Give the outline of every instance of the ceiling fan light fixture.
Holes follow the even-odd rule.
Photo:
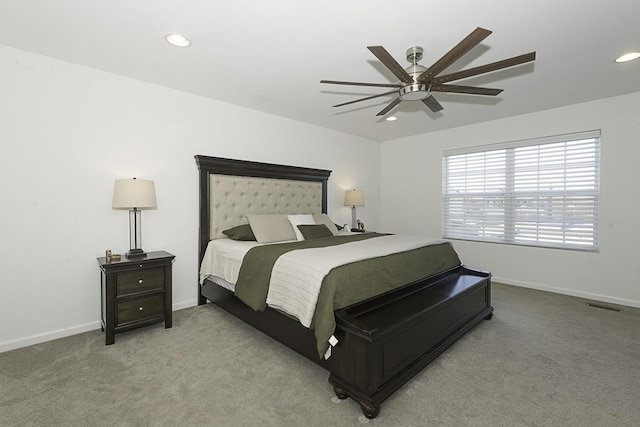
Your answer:
[[[640,52],[631,52],[618,57],[615,61],[615,62],[620,63],[627,62],[640,58]]]
[[[419,46],[413,46],[406,51],[406,59],[411,65],[404,69],[383,46],[367,46],[367,49],[399,80],[388,84],[357,82],[326,80],[321,80],[320,83],[346,85],[397,88],[391,91],[377,94],[334,105],[332,107],[339,107],[390,95],[395,97],[375,116],[384,116],[395,108],[401,101],[420,101],[434,114],[444,109],[431,92],[442,92],[490,96],[496,96],[501,93],[502,89],[478,87],[452,84],[447,84],[450,82],[524,64],[535,60],[536,51],[483,65],[448,74],[442,75],[451,65],[482,42],[492,31],[478,27],[430,66],[426,68],[418,63],[423,57],[423,48]]]
[[[165,36],[165,39],[171,44],[178,47],[186,47],[190,46],[191,43],[189,39],[182,35],[175,33],[170,33]]]
[[[385,119],[385,120],[390,122],[395,121],[398,119],[396,116],[390,116]]]
[[[431,95],[428,84],[415,83],[406,85],[399,89],[399,94],[400,98],[404,101],[416,101],[424,99]]]

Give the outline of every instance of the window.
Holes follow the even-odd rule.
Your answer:
[[[443,157],[443,238],[594,251],[598,250],[599,155],[600,131],[584,132],[445,152]]]

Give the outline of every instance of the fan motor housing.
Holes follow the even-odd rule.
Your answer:
[[[404,85],[399,91],[399,95],[402,100],[407,101],[415,101],[425,99],[431,95],[428,84],[418,83]]]

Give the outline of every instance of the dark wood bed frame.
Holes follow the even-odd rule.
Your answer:
[[[482,320],[491,318],[493,311],[491,304],[491,274],[461,265],[363,302],[335,311],[337,327],[334,335],[339,341],[328,360],[318,358],[314,333],[296,321],[269,308],[262,312],[255,311],[243,303],[231,292],[209,281],[198,285],[198,305],[210,301],[329,371],[329,380],[339,398],[351,397],[359,403],[366,417],[373,418],[378,415],[381,403]],[[327,182],[331,171],[299,167],[253,162],[196,155],[199,172],[200,192],[199,267],[210,239],[210,175],[214,174],[322,182],[322,213],[327,211]]]

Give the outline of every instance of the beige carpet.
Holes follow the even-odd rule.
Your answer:
[[[363,417],[358,405],[349,399],[340,402],[334,395],[325,371],[210,304],[174,312],[174,327],[166,331],[161,324],[115,336],[116,344],[105,347],[103,334],[99,330],[0,354],[0,426],[345,426],[366,424],[379,426],[640,426],[640,310],[626,307],[620,312],[588,307],[582,299],[494,284],[494,317],[475,328],[384,403],[380,415],[372,421]]]

